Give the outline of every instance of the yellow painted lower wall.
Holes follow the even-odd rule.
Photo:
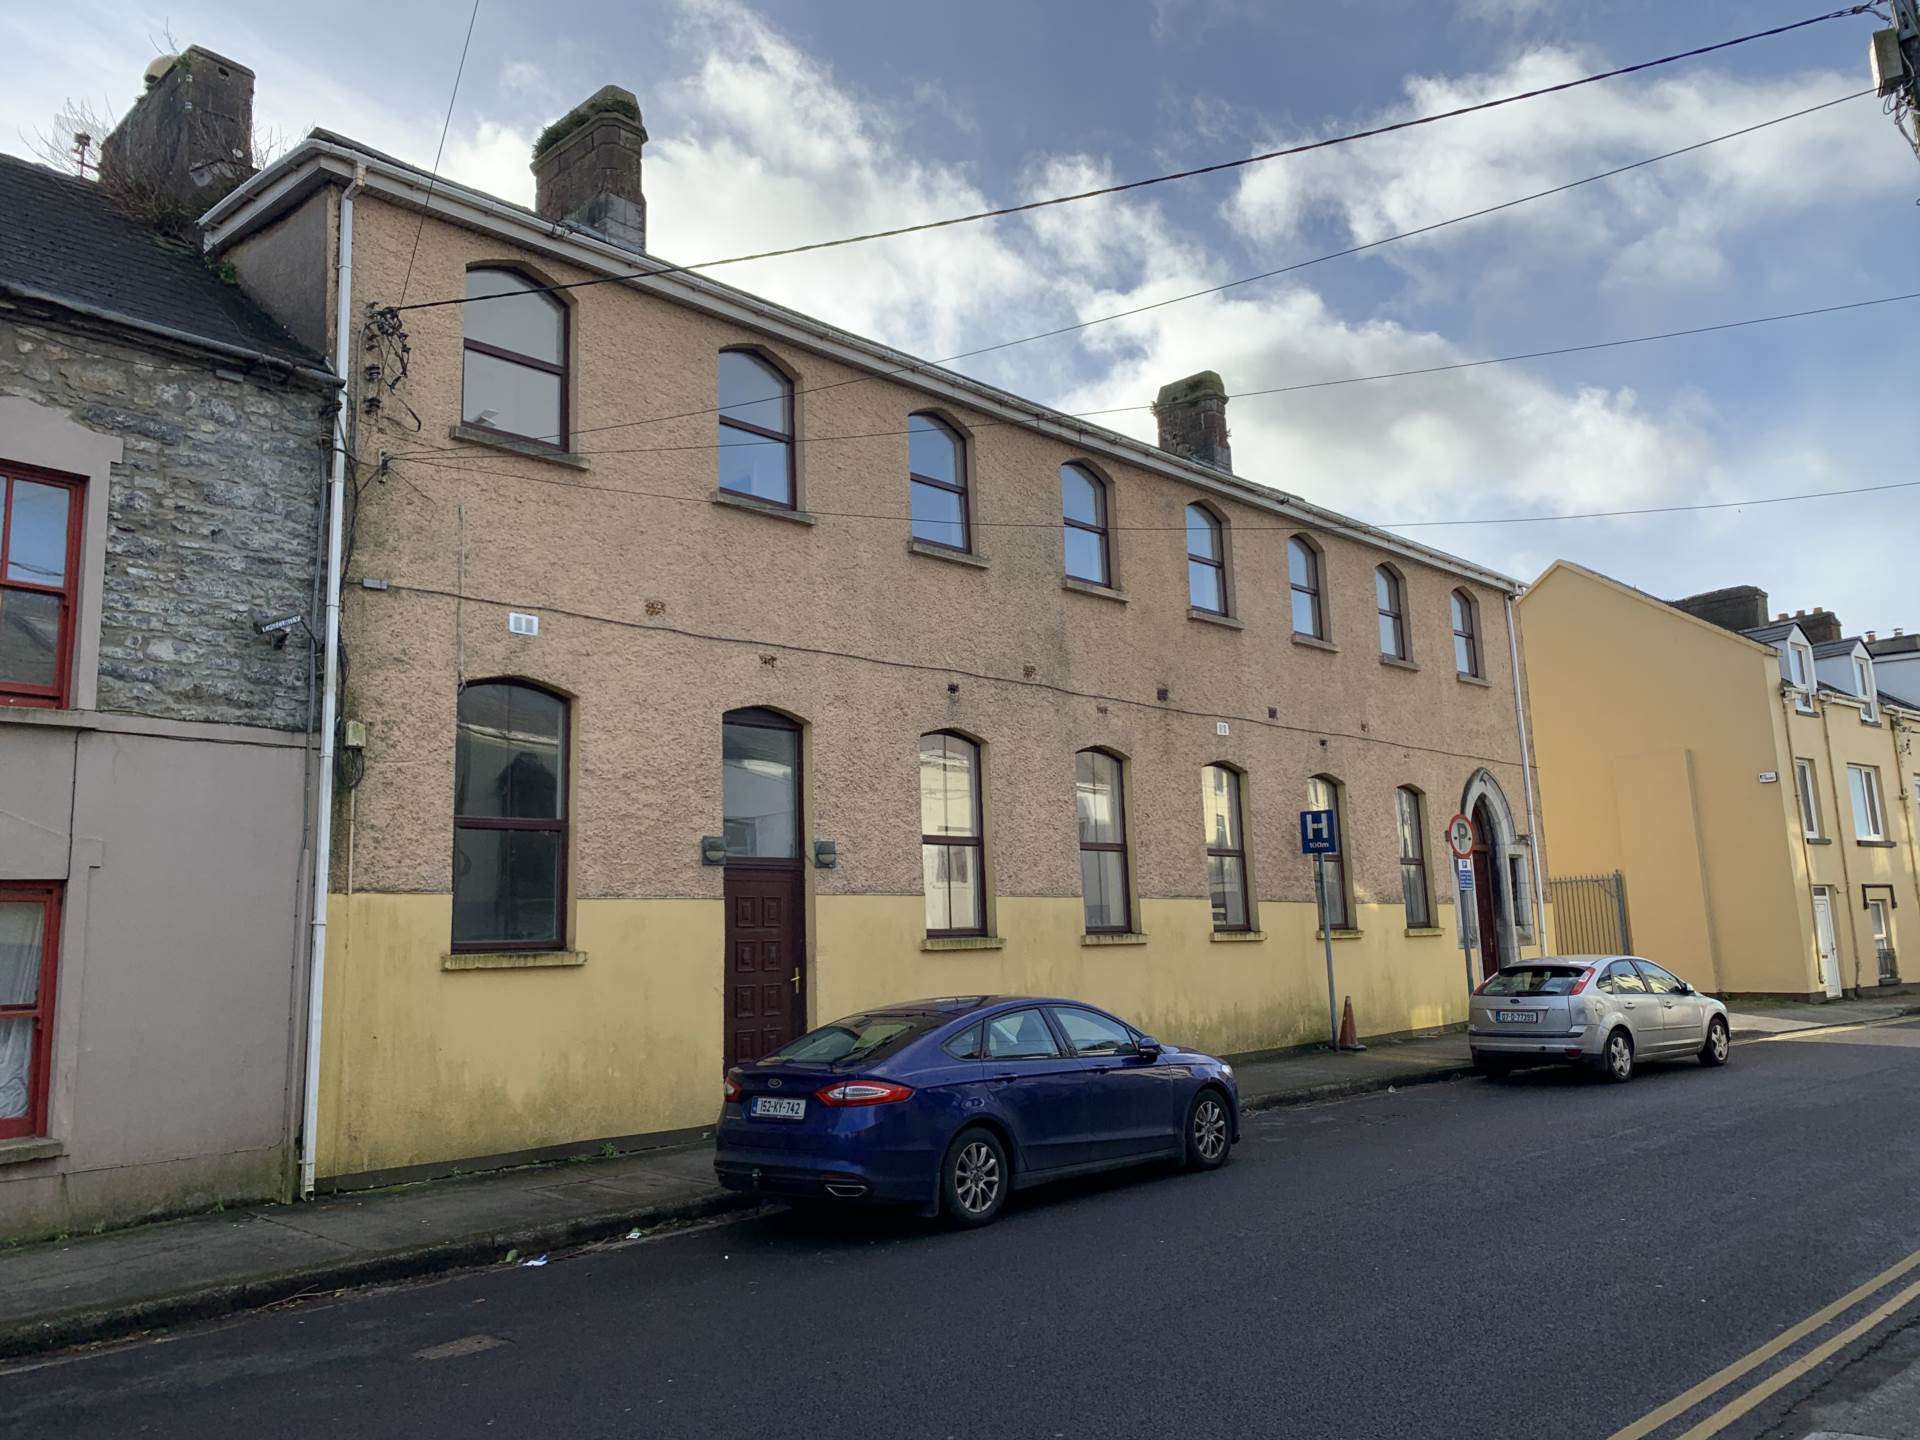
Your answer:
[[[328,1178],[710,1124],[722,1068],[723,908],[718,900],[579,900],[574,911],[576,942],[585,964],[521,969],[444,970],[451,915],[449,896],[356,893],[331,897],[318,1170]],[[1325,966],[1311,905],[1262,903],[1263,940],[1215,941],[1205,900],[1143,900],[1144,944],[1084,944],[1079,898],[1000,898],[995,919],[1005,943],[998,949],[924,950],[924,906],[919,896],[817,896],[813,904],[809,1011],[813,1024],[889,1001],[951,993],[1042,993],[1082,998],[1117,1012],[1164,1040],[1230,1054],[1321,1041],[1328,1032]],[[1352,999],[1362,1035],[1459,1024],[1465,1017],[1466,974],[1457,941],[1448,934],[1407,936],[1399,906],[1357,906],[1361,935],[1334,941],[1337,992]]]

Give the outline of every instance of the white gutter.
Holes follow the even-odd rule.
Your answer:
[[[377,198],[480,233],[499,236],[600,275],[614,275],[628,287],[788,341],[847,366],[1201,489],[1512,594],[1520,589],[1515,579],[1284,492],[1171,454],[1148,442],[1078,419],[693,272],[654,275],[635,267],[670,264],[441,178],[337,137],[315,135],[231,192],[201,217],[210,254],[248,234],[252,226],[331,179],[344,180],[348,165]]]
[[[1520,745],[1532,885],[1533,932],[1542,955],[1547,954],[1543,918],[1541,849],[1537,828],[1528,726],[1524,705],[1513,597],[1508,594],[1505,598],[1505,615],[1509,638],[1511,680],[1513,689],[1517,732]]]
[[[324,666],[318,777],[319,802],[315,818],[313,891],[300,1170],[300,1197],[311,1198],[315,1186],[330,861],[339,677],[339,647],[344,538],[344,511],[352,394],[350,386],[342,389],[335,424],[334,447],[328,486],[328,523],[326,597],[323,628]],[[365,166],[359,166],[340,199],[335,324],[334,370],[345,379],[352,359],[352,257],[354,197],[365,184]]]

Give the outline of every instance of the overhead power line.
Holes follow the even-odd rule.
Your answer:
[[[1918,291],[1607,340],[1579,343],[1435,365],[1293,383],[1228,393],[1226,399],[1245,399],[1450,373],[1512,363],[1620,348],[1920,300]],[[692,452],[791,444],[818,444],[907,436],[911,430],[898,427],[879,431],[795,437],[790,440],[753,440],[605,448],[584,452],[588,457],[633,454]],[[523,457],[510,453],[476,455],[466,448],[435,446],[389,454],[391,460],[418,458],[428,454],[461,456],[471,459],[512,461]],[[1082,419],[1153,410],[1153,402],[1073,412],[1060,412],[1061,418]],[[1003,419],[968,422],[970,431],[1029,423],[1024,420]]]
[[[1461,525],[1527,524],[1736,509],[1920,487],[1919,480],[1787,495],[1681,505],[1617,510],[1398,522],[1356,522],[1377,530],[1401,530]],[[433,470],[556,487],[706,506],[714,504],[710,495],[668,492],[477,468],[414,455],[406,461]],[[844,512],[808,508],[806,514],[815,519],[844,519],[909,525],[913,518],[907,513]],[[970,528],[1001,530],[1059,529],[1063,522],[1059,517],[1030,521],[992,521],[969,519]],[[1233,533],[1296,533],[1303,524],[1266,525],[1241,522],[1233,526]],[[1106,532],[1179,532],[1188,528],[1183,523],[1156,525],[1110,525]],[[1272,498],[1305,503],[1304,498],[1275,490]]]
[[[1237,288],[1430,233],[1556,195],[1810,115],[1876,93],[1869,88],[1590,175],[1435,222],[1215,285],[1033,334],[1002,341],[942,359],[794,389],[796,397],[921,371],[1087,328]],[[571,430],[569,442],[585,435],[719,413],[718,405]],[[1133,406],[1081,413],[1077,418],[1151,407]],[[434,451],[447,451],[447,447],[429,446],[422,450],[396,452],[393,458]],[[590,454],[628,453],[632,450],[606,450],[584,452]],[[812,439],[866,438],[862,437],[816,437]],[[783,396],[764,396],[761,400],[778,400]],[[558,436],[534,437],[554,441]]]
[[[525,293],[548,293],[701,270],[840,247],[1015,215],[1250,166],[1483,112],[1676,63],[1834,20],[1870,12],[1872,5],[1863,3],[1679,52],[1554,84],[1426,115],[1232,159],[1092,189],[866,233],[682,265],[663,265],[617,274],[477,297],[455,296],[394,307],[405,311],[471,303]]]
[[[429,206],[439,170],[449,129],[481,0],[474,0],[459,59],[428,184],[427,199]],[[410,252],[401,293],[401,301],[404,305],[428,210],[423,207]]]

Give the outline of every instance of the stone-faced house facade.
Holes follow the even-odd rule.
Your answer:
[[[352,662],[342,713],[366,727],[365,774],[339,809],[326,955],[318,1170],[332,1185],[699,1131],[716,1113],[723,1067],[859,1007],[926,994],[1033,992],[1085,996],[1172,1040],[1238,1053],[1327,1039],[1328,992],[1298,812],[1331,806],[1344,822],[1331,919],[1338,989],[1371,1035],[1459,1023],[1470,977],[1547,943],[1507,578],[1233,474],[1219,377],[1198,376],[1162,394],[1162,445],[1141,444],[689,272],[648,275],[638,105],[605,90],[542,137],[535,210],[506,203],[322,130],[207,214],[210,250],[282,318],[321,314],[350,194],[356,463],[364,474],[343,621]],[[1481,821],[1479,950],[1462,962],[1444,829],[1457,810]]]
[[[320,359],[203,260],[194,237],[171,241],[109,199],[112,188],[0,156],[0,1237],[30,1236],[287,1192],[295,1096],[312,703],[311,645],[321,494],[337,388]],[[181,102],[182,75],[151,90],[132,120]],[[137,168],[151,150],[123,143],[114,163]],[[183,65],[231,65],[194,50]]]

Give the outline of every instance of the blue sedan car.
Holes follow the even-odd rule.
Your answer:
[[[775,1198],[897,1202],[972,1227],[995,1219],[1012,1190],[1070,1176],[1147,1162],[1182,1160],[1193,1169],[1216,1169],[1239,1138],[1239,1098],[1232,1067],[1214,1057],[1163,1045],[1111,1015],[1075,1000],[974,996],[908,1002],[854,1015],[812,1031],[769,1055],[728,1071],[714,1163],[722,1185]]]

